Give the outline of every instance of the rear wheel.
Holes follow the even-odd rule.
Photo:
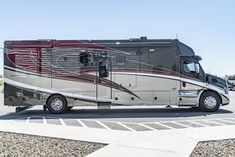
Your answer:
[[[48,99],[47,106],[48,109],[51,113],[58,114],[66,112],[68,110],[67,103],[66,99],[63,96],[59,95],[54,95],[52,96]]]
[[[219,109],[221,102],[220,97],[214,92],[209,91],[204,93],[203,93],[200,99],[200,107],[199,107],[201,111],[212,112],[217,111]]]

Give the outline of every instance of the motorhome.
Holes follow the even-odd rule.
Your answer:
[[[126,40],[33,40],[11,41],[5,41],[4,46],[4,85],[5,105],[29,107],[36,105],[42,105],[52,113],[63,113],[75,106],[96,105],[100,108],[109,108],[115,105],[125,105],[132,106],[141,105],[171,107],[197,107],[204,111],[216,111],[220,106],[229,104],[229,98],[226,80],[205,73],[199,62],[202,58],[194,53],[193,49],[176,39],[148,39],[144,37]]]

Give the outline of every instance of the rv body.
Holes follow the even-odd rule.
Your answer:
[[[227,89],[227,84],[225,80],[211,75],[205,74],[199,63],[201,58],[195,55],[194,51],[188,46],[177,40],[165,40],[141,38],[140,39],[120,40],[43,40],[21,41],[5,41],[4,58],[4,71],[5,83],[4,85],[5,105],[16,106],[26,106],[43,105],[49,109],[52,113],[62,113],[72,106],[93,105],[97,105],[100,107],[109,107],[115,105],[181,106],[199,107],[205,111],[216,111],[220,105],[224,105],[229,104],[229,97]]]

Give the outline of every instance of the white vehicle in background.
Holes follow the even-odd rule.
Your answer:
[[[235,75],[231,76],[227,76],[228,84],[228,89],[231,90],[235,90]]]
[[[4,83],[3,78],[4,77],[0,76],[0,92],[3,92],[4,87]]]
[[[38,105],[42,105],[53,113],[62,113],[75,106],[88,105],[96,105],[101,108],[109,107],[115,105],[123,105],[134,106],[138,105],[159,106],[199,107],[203,111],[211,112],[218,110],[220,106],[229,104],[229,97],[226,80],[205,73],[202,68],[199,62],[202,58],[194,53],[193,49],[178,40],[164,39],[149,39],[143,37],[139,39],[119,40],[48,40],[14,41],[6,41],[4,44],[5,48],[4,53],[4,71],[5,83],[4,85],[5,105],[27,107]]]

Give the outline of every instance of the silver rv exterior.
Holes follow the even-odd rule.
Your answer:
[[[229,98],[226,80],[205,73],[199,63],[201,58],[195,55],[192,49],[178,40],[150,40],[146,38],[139,39],[121,40],[44,40],[22,41],[7,41],[4,43],[5,47],[4,60],[5,92],[5,105],[16,106],[25,106],[44,105],[51,113],[62,113],[66,111],[70,108],[77,105],[97,105],[100,107],[115,105],[138,105],[185,106],[198,107],[204,111],[216,111],[222,105],[229,104]]]

